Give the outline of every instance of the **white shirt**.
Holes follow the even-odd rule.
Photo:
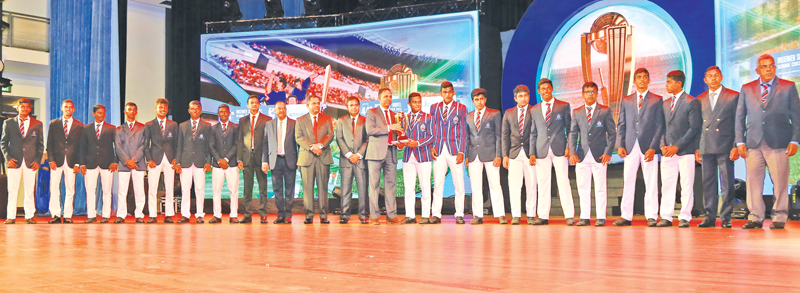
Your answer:
[[[674,111],[674,107],[677,106],[678,99],[679,99],[684,92],[683,90],[676,94],[671,96],[670,98],[675,98],[674,102],[671,103],[671,107],[673,107],[669,110]]]
[[[23,122],[24,127],[24,131],[27,137],[27,133],[29,132],[29,127],[31,119],[31,118],[29,115]],[[20,120],[22,119],[20,118],[19,118]]]
[[[711,109],[713,111],[714,108],[717,100],[719,99],[721,93],[722,87],[721,85],[717,90],[713,91],[709,90],[708,96]],[[712,94],[713,92],[713,99],[711,99]]]
[[[102,134],[102,130],[103,122],[97,123],[99,122],[94,122],[95,129],[96,133],[96,136],[98,136]],[[99,131],[96,129],[100,129]]]
[[[133,121],[127,121],[126,119],[126,128],[127,126],[129,130],[131,129],[134,124],[135,126],[136,121],[135,120]]]
[[[482,110],[478,110],[474,111],[477,113],[474,116],[474,121],[477,127],[477,122],[478,122],[477,118],[480,117],[482,121],[483,117],[484,119],[484,114],[486,109],[485,106]]]
[[[591,108],[591,111],[586,113],[588,117],[588,114],[591,114],[593,120],[594,118],[594,113],[597,107],[597,103],[595,102],[594,104],[590,105],[584,105],[588,108]]]
[[[522,115],[522,118],[525,119],[525,115],[527,115],[527,107],[530,107],[527,105],[521,108],[519,106],[515,106],[516,110],[517,110],[516,119],[519,119],[520,115]]]
[[[258,117],[260,113],[258,113],[254,115],[253,114],[249,115],[250,122],[251,122],[253,126],[254,128],[256,124],[257,126],[258,121]],[[253,120],[254,119],[256,120]]]
[[[553,105],[555,102],[555,97],[548,102],[546,102],[542,101],[542,111],[543,117],[547,117],[546,116],[548,105],[549,104],[550,109],[552,113],[552,109]]]
[[[163,124],[164,129],[164,133],[167,134],[166,123],[166,119],[167,119],[166,117],[163,119],[156,118],[157,121],[158,119],[159,126],[158,124],[159,132],[161,127]],[[166,156],[166,152],[164,152],[164,154],[162,157],[162,163],[171,164]]]
[[[641,100],[643,101],[646,98],[649,91],[649,89],[641,93],[637,92],[639,91],[636,92],[635,103],[637,107],[637,114],[640,109],[638,108],[639,102],[639,96],[641,96]]]
[[[62,117],[62,121],[63,119],[62,126],[63,128],[63,121],[64,122],[66,122],[67,126],[67,130],[66,135],[68,136],[71,129],[72,124],[74,120],[74,118],[70,118],[68,119],[64,117]]]
[[[353,116],[349,115],[349,118],[348,123],[350,123],[352,127],[353,121],[354,118],[357,124],[358,118],[358,116]],[[351,152],[349,152],[345,154],[345,157],[349,158],[353,153]],[[359,158],[362,158],[362,156],[360,153],[356,153],[357,156],[359,156]]]
[[[287,117],[282,120],[278,120],[278,127],[279,125],[278,133],[283,135],[282,136],[278,138],[278,144],[285,144],[286,130],[288,121]],[[281,149],[282,151],[277,153],[279,154],[277,155],[285,155],[285,149]]]

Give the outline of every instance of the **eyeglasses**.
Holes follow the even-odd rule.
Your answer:
[[[589,94],[596,94],[599,92],[597,91],[585,91],[582,93]]]

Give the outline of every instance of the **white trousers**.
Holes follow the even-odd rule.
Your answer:
[[[429,218],[431,214],[431,181],[432,163],[430,162],[418,162],[412,152],[408,162],[403,163],[403,168],[404,188],[405,192],[404,196],[405,200],[405,213],[406,217],[415,218],[415,206],[416,198],[415,187],[418,178],[421,189],[421,214],[423,218]]]
[[[63,218],[71,218],[74,210],[73,208],[76,179],[76,175],[73,171],[73,168],[68,166],[66,162],[60,167],[50,170],[50,194],[49,209],[52,217],[62,216],[61,201],[61,195],[60,186],[63,173],[65,187],[65,194],[63,214]]]
[[[38,172],[26,167],[26,163],[23,158],[19,168],[7,168],[8,190],[7,219],[16,219],[18,194],[21,180],[24,188],[24,200],[23,204],[24,208],[25,218],[28,219],[32,218],[35,214],[36,209],[35,204],[35,184]]]
[[[537,176],[535,167],[530,165],[529,159],[524,150],[520,150],[518,156],[509,160],[509,176],[508,174],[509,186],[510,204],[512,217],[521,217],[521,190],[523,183],[523,178],[526,188],[526,210],[527,216],[532,218],[536,216],[537,202]]]
[[[588,151],[583,161],[577,163],[575,168],[577,188],[580,200],[580,219],[590,219],[591,215],[591,187],[593,178],[595,188],[595,197],[596,219],[605,219],[607,206],[607,166],[600,163],[596,162],[590,150]]]
[[[464,215],[464,209],[465,193],[463,173],[464,169],[463,161],[460,165],[456,163],[457,155],[450,154],[446,146],[442,148],[442,153],[433,162],[434,184],[432,211],[433,216],[441,218],[441,214],[445,179],[449,166],[454,186],[455,192],[455,212],[454,216],[458,217]]]
[[[157,202],[158,204],[157,193],[160,173],[164,173],[165,197],[165,216],[168,217],[174,216],[175,212],[174,207],[174,183],[175,173],[170,162],[164,156],[161,162],[153,168],[148,168],[148,201],[149,217],[154,218],[157,216]]]
[[[621,217],[627,220],[632,221],[637,174],[640,164],[643,172],[645,188],[644,203],[646,219],[656,219],[658,215],[658,165],[659,155],[654,155],[654,159],[649,162],[645,162],[644,154],[641,151],[637,141],[634,145],[633,149],[628,150],[628,156],[624,158],[623,174],[624,178],[623,194],[621,206]]]
[[[568,176],[568,166],[569,162],[567,157],[563,156],[555,156],[550,149],[546,158],[536,159],[536,170],[538,182],[538,208],[537,212],[540,219],[549,219],[549,215],[551,207],[551,170],[555,167],[556,178],[559,197],[565,218],[574,218],[574,204],[572,196],[572,191]]]
[[[88,218],[96,218],[97,214],[97,190],[98,176],[100,179],[102,190],[102,198],[103,202],[102,213],[102,218],[109,218],[110,216],[112,205],[112,187],[113,173],[108,169],[102,169],[99,167],[86,170],[85,179],[87,202],[87,212]]]
[[[128,172],[122,171],[118,172],[119,178],[119,186],[117,196],[118,202],[117,217],[125,218],[127,215],[127,197],[130,180],[132,177],[135,202],[135,210],[134,214],[136,218],[144,218],[143,211],[145,201],[144,180],[145,172],[143,171],[132,170]]]
[[[197,167],[193,165],[190,167],[186,167],[182,168],[182,172],[180,175],[182,195],[181,208],[181,216],[189,218],[191,215],[190,211],[191,205],[191,190],[192,182],[194,182],[195,189],[196,209],[196,217],[199,218],[204,216],[203,208],[204,204],[205,177],[205,173],[202,167]]]
[[[234,166],[230,166],[228,169],[216,168],[212,168],[212,185],[213,207],[214,217],[221,218],[222,214],[221,203],[221,194],[224,181],[227,180],[227,185],[230,195],[230,217],[238,217],[238,196],[239,176],[239,172],[238,168]]]
[[[483,174],[485,170],[488,179],[491,199],[493,210],[493,216],[497,218],[505,215],[503,194],[500,182],[499,167],[493,166],[493,161],[483,162],[477,160],[469,163],[468,168],[471,180],[472,198],[472,204],[473,216],[478,217],[484,217],[483,208],[484,204],[483,195]]]
[[[685,155],[674,155],[671,157],[666,157],[662,156],[660,165],[662,188],[662,192],[660,214],[662,219],[673,220],[675,205],[675,201],[678,179],[680,173],[680,183],[682,188],[681,195],[681,210],[678,219],[683,220],[690,221],[692,217],[691,213],[694,201],[694,195],[693,190],[695,175],[695,159],[694,154],[689,154]]]

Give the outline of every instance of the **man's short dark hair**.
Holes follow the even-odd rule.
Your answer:
[[[452,83],[448,81],[445,81],[441,83],[441,85],[440,89],[442,90],[446,88],[451,88],[451,89],[453,88],[453,84]]]
[[[516,86],[513,92],[515,98],[519,93],[523,92],[528,93],[530,96],[530,91],[528,87],[525,85],[524,85],[521,84]]]
[[[279,76],[279,81],[285,88],[287,84],[287,82],[286,78],[281,76],[280,78]]]
[[[134,102],[127,102],[125,105],[126,109],[128,106],[132,106],[138,109],[137,103],[136,105]]]
[[[419,97],[421,101],[421,99],[422,97],[420,93],[416,92],[412,92],[408,97],[408,101],[410,102],[412,98],[417,97]]]
[[[156,106],[160,105],[158,104],[162,104],[168,106],[169,106],[169,101],[167,99],[163,98],[159,98],[157,99],[156,100]]]
[[[705,74],[706,74],[711,71],[715,70],[719,72],[721,76],[722,72],[721,74],[721,70],[718,66],[714,65],[711,65],[713,66],[708,67],[705,72]]]
[[[682,88],[685,84],[685,75],[682,71],[678,70],[673,70],[675,71],[672,71],[667,74],[667,78],[669,78],[676,82],[680,82]]]
[[[649,79],[649,71],[645,68],[637,68],[634,73],[634,77],[641,73],[645,73]]]
[[[582,87],[582,91],[586,92],[586,89],[590,88],[594,88],[596,91],[598,88],[598,87],[596,83],[592,82],[586,82],[588,83],[584,83]]]
[[[542,80],[541,78],[537,84],[537,89],[541,87],[544,84],[549,84],[553,88],[552,81],[546,78],[542,78]]]
[[[303,81],[299,78],[296,78],[294,81],[294,83],[301,82]]]
[[[322,100],[321,97],[314,95],[309,96],[306,100],[308,100],[310,102],[311,99],[317,99],[321,104]]]
[[[486,97],[486,90],[482,88],[475,88],[471,93],[471,97],[473,98],[479,95],[484,95],[482,96]]]
[[[74,102],[70,99],[64,99],[66,100],[62,101],[62,106],[65,103],[69,103],[73,105],[74,108]]]
[[[25,98],[21,98],[19,99],[18,99],[17,103],[18,107],[20,104],[28,104],[29,106],[31,105],[31,101],[29,99]]]
[[[345,102],[345,105],[349,104],[351,100],[355,100],[357,104],[361,105],[360,104],[360,100],[356,97],[348,97]]]
[[[378,91],[378,93],[379,96],[383,93],[381,92],[388,91],[391,93],[391,89],[387,87],[383,87],[385,88],[380,88]]]
[[[105,106],[101,104],[98,104],[93,107],[93,113],[95,113],[100,109],[106,110],[106,107]]]
[[[218,108],[218,111],[223,108],[228,109],[226,110],[230,111],[230,109],[228,105],[226,104],[220,104]]]

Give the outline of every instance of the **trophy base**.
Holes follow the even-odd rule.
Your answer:
[[[394,140],[390,143],[394,144],[399,143],[403,144],[407,144],[410,140],[411,139],[397,139],[399,140]]]

